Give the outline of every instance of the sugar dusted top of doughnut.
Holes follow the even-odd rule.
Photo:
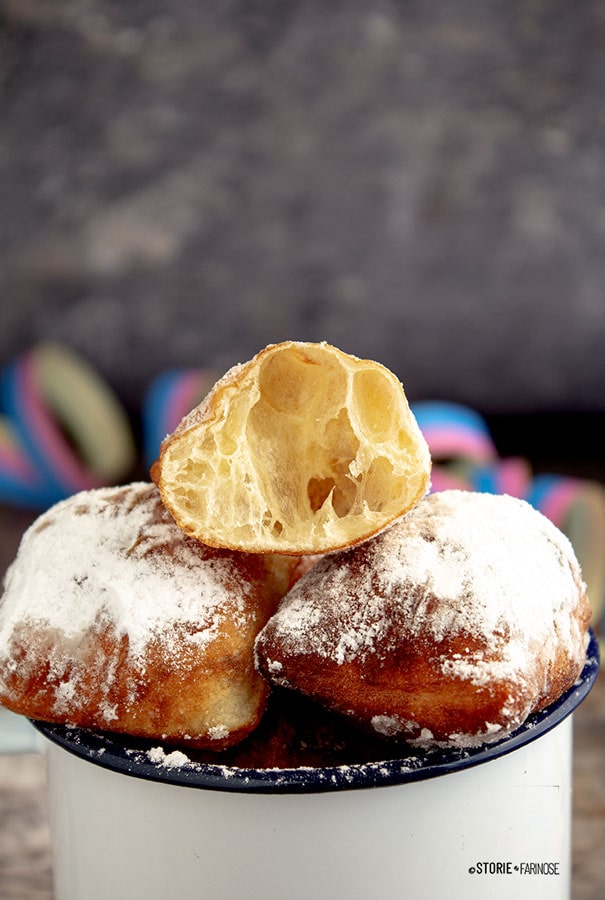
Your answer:
[[[169,643],[173,635],[170,626],[183,626],[188,639],[200,645],[215,639],[227,614],[231,622],[242,623],[246,616],[246,598],[252,589],[229,553],[211,550],[184,536],[162,505],[157,489],[149,483],[138,483],[125,487],[103,488],[74,495],[56,505],[39,517],[24,535],[16,558],[7,572],[4,595],[0,607],[0,657],[8,655],[10,638],[16,628],[26,625],[50,627],[73,644],[97,624],[113,626],[117,636],[127,635],[131,657],[142,657],[147,643],[154,638]]]
[[[394,526],[360,547],[324,558],[289,592],[269,627],[288,653],[315,653],[340,663],[364,658],[368,653],[389,653],[390,643],[403,633],[413,637],[428,633],[435,642],[457,635],[468,635],[493,648],[502,645],[503,654],[482,673],[479,658],[447,659],[448,674],[477,681],[511,672],[544,642],[562,641],[573,658],[580,642],[573,614],[584,591],[580,569],[569,540],[550,521],[524,501],[507,496],[448,490],[428,496]],[[274,662],[274,673],[277,677],[280,663]]]

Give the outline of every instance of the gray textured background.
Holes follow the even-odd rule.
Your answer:
[[[134,410],[155,373],[173,365],[203,365],[221,371],[276,339],[326,339],[357,355],[375,357],[397,372],[412,400],[437,397],[469,403],[486,413],[605,411],[605,5],[596,0],[524,0],[517,2],[423,0],[364,2],[144,2],[85,0],[4,0],[0,16],[0,363],[44,336],[68,341],[98,366]]]

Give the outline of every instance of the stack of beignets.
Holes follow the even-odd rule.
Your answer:
[[[552,523],[526,503],[510,497],[449,490],[424,499],[406,517],[379,536],[354,549],[326,557],[296,583],[256,640],[257,666],[265,676],[277,684],[294,689],[384,735],[402,738],[416,746],[452,745],[466,747],[501,738],[571,687],[583,667],[590,610],[578,564],[569,541]]]
[[[183,534],[164,507],[154,485],[144,483],[80,493],[60,503],[41,516],[24,535],[15,561],[8,572],[0,615],[0,701],[10,709],[36,719],[67,723],[215,749],[232,745],[256,727],[264,711],[269,686],[254,670],[253,644],[258,631],[274,611],[289,582],[283,560],[206,547]]]
[[[502,737],[573,684],[584,661],[590,607],[570,541],[530,505],[510,498],[450,491],[428,497],[431,458],[396,376],[375,362],[358,360],[326,344],[286,342],[268,347],[247,364],[233,368],[165,441],[151,475],[156,484],[136,484],[81,493],[49,509],[26,533],[7,578],[0,610],[0,703],[26,716],[217,750],[235,745],[258,727],[271,687],[290,689],[376,735],[426,747],[436,745],[468,746]]]

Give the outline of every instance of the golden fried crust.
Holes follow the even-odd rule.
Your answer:
[[[246,364],[232,368],[162,444],[159,457],[150,473],[180,528],[208,545],[261,553],[320,554],[353,545],[380,531],[411,508],[429,489],[431,455],[409,407],[401,384],[389,370],[374,361],[357,359],[329,345],[289,341],[267,347]]]
[[[209,548],[185,536],[173,522],[153,484],[136,484],[121,488],[108,488],[76,495],[43,514],[26,534],[8,576],[0,610],[0,702],[16,712],[35,718],[218,749],[234,744],[256,727],[264,710],[269,688],[254,669],[253,642],[290,583],[293,562]]]
[[[500,738],[522,724],[529,714],[551,703],[574,683],[583,666],[590,609],[576,560],[569,542],[551,523],[524,502],[505,497],[450,491],[424,499],[408,516],[377,537],[352,550],[326,557],[294,586],[256,641],[257,668],[271,682],[293,689],[383,735],[403,739],[419,746],[451,745],[465,747]]]

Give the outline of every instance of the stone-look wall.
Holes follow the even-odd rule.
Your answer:
[[[237,2],[82,0],[3,0],[0,17],[0,362],[42,337],[68,341],[99,367],[134,408],[154,373],[176,365],[203,365],[221,372],[276,339],[328,340],[357,355],[377,358],[399,374],[412,400],[437,397],[466,402],[485,412],[605,410],[605,6],[597,1],[527,0],[516,2],[421,0],[365,2]]]

